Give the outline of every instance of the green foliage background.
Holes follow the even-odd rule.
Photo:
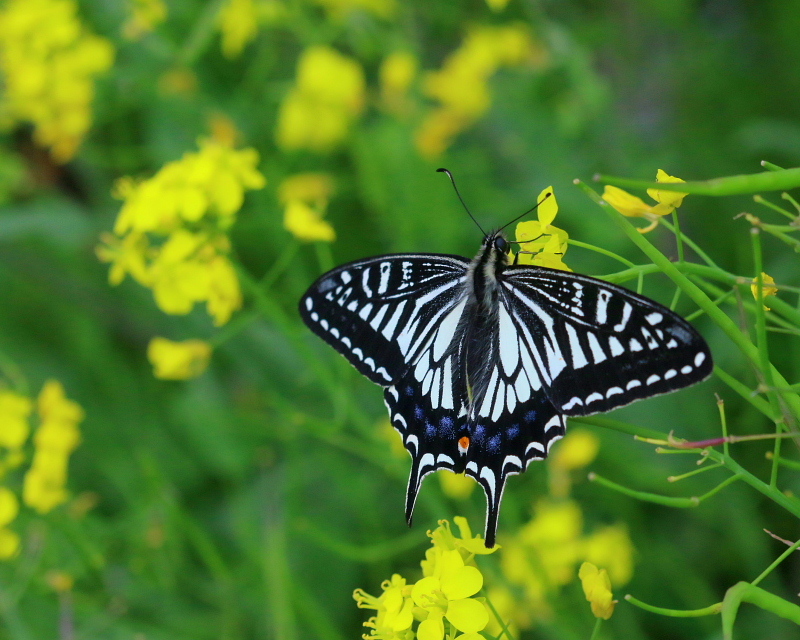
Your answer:
[[[0,352],[38,389],[46,378],[56,377],[86,410],[82,443],[70,463],[70,491],[97,493],[98,505],[78,521],[63,508],[43,518],[23,514],[14,526],[24,537],[23,556],[0,567],[0,638],[55,638],[66,609],[46,583],[47,570],[63,570],[76,578],[70,608],[79,638],[321,638],[335,640],[360,636],[364,612],[356,609],[350,594],[359,585],[374,593],[391,572],[414,574],[428,541],[423,532],[442,518],[465,514],[477,530],[483,525],[483,496],[476,493],[466,505],[446,499],[433,478],[425,483],[410,533],[402,518],[407,460],[395,458],[376,428],[385,417],[380,392],[300,325],[295,301],[323,268],[368,255],[397,251],[429,251],[473,255],[481,239],[436,167],[444,164],[456,174],[466,201],[485,227],[502,224],[529,207],[542,188],[553,184],[561,207],[557,223],[573,236],[642,263],[642,255],[571,182],[601,173],[651,179],[659,168],[688,180],[759,171],[762,158],[786,167],[800,165],[800,3],[796,0],[725,1],[654,0],[606,2],[513,0],[500,15],[476,0],[441,3],[403,2],[395,19],[385,22],[361,13],[334,23],[316,6],[290,2],[292,22],[265,28],[237,60],[222,58],[217,34],[204,28],[212,3],[175,0],[167,22],[138,43],[121,39],[124,3],[86,0],[80,3],[85,23],[119,47],[114,70],[99,83],[94,129],[75,160],[63,167],[50,166],[23,129],[3,137],[2,162],[25,171],[22,183],[6,178],[8,195],[0,213]],[[110,229],[120,205],[110,197],[113,181],[123,175],[147,175],[193,148],[214,109],[226,113],[261,155],[268,188],[250,194],[232,234],[236,253],[254,279],[263,276],[294,240],[284,229],[274,187],[288,174],[309,170],[330,172],[338,184],[327,214],[339,237],[329,250],[305,244],[269,292],[269,310],[224,341],[206,375],[186,383],[155,381],[144,352],[154,334],[180,339],[215,335],[205,312],[174,318],[156,310],[150,293],[129,280],[113,289],[93,251],[100,233]],[[326,43],[361,61],[374,89],[379,62],[397,46],[414,50],[422,69],[437,69],[473,23],[500,23],[523,20],[547,46],[553,61],[544,71],[505,70],[492,79],[493,108],[437,161],[424,160],[414,149],[412,125],[372,110],[359,121],[343,148],[328,155],[279,152],[274,141],[277,107],[294,77],[297,56],[307,44]],[[733,583],[754,578],[785,548],[761,530],[796,540],[798,521],[740,482],[692,511],[647,504],[582,481],[574,490],[589,523],[625,521],[637,550],[635,576],[625,591],[659,606],[693,609],[717,602]],[[614,418],[696,440],[719,434],[715,391],[726,399],[730,433],[747,434],[771,430],[763,417],[714,378],[697,387],[621,409]],[[699,495],[719,481],[704,475],[670,486],[665,478],[694,468],[684,456],[661,456],[624,434],[596,428],[603,445],[593,470],[626,486],[671,495]],[[727,271],[754,276],[748,224],[733,217],[756,206],[750,197],[688,197],[681,209],[682,228]],[[717,618],[666,619],[622,603],[604,630],[607,638],[719,638]],[[554,601],[555,617],[526,633],[529,638],[588,638],[593,622],[577,582]],[[544,470],[535,466],[508,485],[500,530],[514,531],[545,487]],[[746,604],[736,625],[741,638],[795,638],[798,627]],[[754,389],[754,372],[704,316],[694,324],[708,337],[719,365]],[[797,255],[776,240],[764,238],[765,270],[779,282],[798,286]],[[157,78],[180,62],[197,74],[198,91],[187,97],[159,93]],[[798,337],[771,334],[773,361],[790,382],[798,380]],[[800,589],[800,560],[791,557],[762,585],[790,601]],[[566,260],[578,273],[611,274],[617,263],[573,247]],[[755,473],[766,476],[771,445],[755,443],[736,451]],[[663,277],[647,276],[644,292],[668,304],[674,289]],[[674,237],[661,228],[648,237],[674,259]],[[781,487],[800,494],[800,479],[786,470]],[[684,297],[678,311],[695,310]]]

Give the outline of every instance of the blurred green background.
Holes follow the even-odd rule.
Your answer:
[[[69,461],[69,502],[43,516],[24,508],[12,527],[23,537],[19,555],[0,564],[0,638],[31,638],[326,638],[357,638],[368,613],[355,608],[351,593],[357,586],[373,593],[395,571],[414,580],[436,520],[464,514],[477,532],[483,527],[484,495],[453,499],[432,476],[424,485],[410,532],[402,519],[408,457],[393,450],[380,392],[300,324],[295,302],[323,269],[371,254],[424,251],[473,255],[482,239],[436,166],[452,169],[470,208],[484,227],[503,224],[532,205],[543,188],[553,185],[560,207],[556,223],[571,235],[641,263],[644,258],[571,181],[601,173],[652,180],[658,168],[687,180],[759,171],[763,158],[785,167],[800,165],[800,1],[672,0],[455,2],[303,1],[228,2],[166,1],[164,14],[146,2],[83,0],[74,5],[84,30],[107,39],[115,51],[113,64],[93,79],[92,124],[74,156],[55,160],[29,122],[7,115],[0,153],[0,363],[6,385],[32,397],[52,377],[85,409],[81,443]],[[221,130],[234,130],[238,146],[257,149],[267,187],[249,192],[230,232],[234,259],[253,282],[273,273],[262,305],[245,285],[243,307],[226,327],[215,328],[202,305],[187,315],[167,315],[155,306],[151,292],[129,278],[114,288],[94,251],[102,233],[110,232],[122,204],[111,193],[120,176],[148,177]],[[624,522],[636,553],[633,578],[614,592],[665,607],[693,609],[717,602],[734,582],[754,579],[784,548],[761,529],[795,540],[798,522],[739,482],[692,511],[641,503],[585,481],[581,470],[572,489],[587,528]],[[327,46],[358,64],[366,85],[339,140],[320,146],[287,143],[277,134],[282,106],[296,85],[298,59],[312,46]],[[719,434],[715,392],[725,398],[730,432],[744,434],[765,431],[766,420],[714,378],[694,388],[618,410],[614,418],[698,440]],[[446,102],[433,92],[430,73],[441,71],[476,30],[511,26],[527,36],[520,53],[486,66],[484,106],[457,112],[472,95],[467,75],[443,96],[452,102],[438,154],[420,143],[420,131]],[[693,458],[654,455],[653,448],[616,431],[594,429],[602,446],[590,469],[629,487],[672,495],[699,495],[724,478],[704,475],[670,486],[664,478],[694,469]],[[681,227],[724,269],[753,278],[748,224],[733,217],[744,210],[769,217],[750,197],[688,197],[681,208]],[[324,215],[337,234],[333,243],[302,243],[286,230],[277,187],[289,176],[305,172],[327,173],[335,185]],[[602,632],[608,638],[719,638],[718,618],[675,619],[649,614],[622,602]],[[216,347],[208,371],[188,381],[157,380],[147,359],[147,344],[155,336],[212,340]],[[593,622],[577,580],[548,594],[549,611],[519,632],[526,638],[589,638]],[[509,481],[500,522],[501,543],[531,516],[533,505],[548,489],[544,463]],[[794,638],[798,627],[746,605],[736,626],[740,638]],[[755,388],[755,374],[703,316],[694,324],[707,336],[720,366]],[[797,256],[776,240],[764,238],[765,270],[778,281],[798,286]],[[800,561],[790,558],[762,585],[790,601],[800,589]],[[795,336],[775,334],[773,360],[790,382],[796,381],[800,350]],[[574,271],[602,275],[620,270],[619,263],[578,247],[564,258]],[[399,52],[415,63],[406,85],[387,89],[380,71],[389,56]],[[742,445],[741,456],[756,473],[767,474],[771,444]],[[675,290],[663,276],[647,276],[644,292],[668,304]],[[647,237],[674,259],[674,237],[661,227]],[[223,50],[240,17],[247,37]],[[4,20],[0,45],[12,40],[19,24]],[[787,472],[782,488],[800,494],[800,480]],[[502,571],[491,556],[485,570],[501,583]],[[64,574],[75,584],[55,589],[53,576]],[[4,482],[18,491],[20,478],[10,472]],[[695,308],[683,298],[677,310],[688,314]],[[20,3],[1,2],[2,13]]]

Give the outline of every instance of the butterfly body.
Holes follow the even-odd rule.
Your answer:
[[[487,497],[486,545],[494,545],[499,509],[507,476],[523,472],[531,461],[545,459],[553,442],[564,436],[567,416],[589,415],[693,384],[708,376],[713,365],[707,344],[687,322],[660,304],[615,285],[587,276],[542,267],[509,264],[506,239],[499,232],[488,234],[474,260],[442,254],[396,254],[360,260],[334,269],[316,280],[300,301],[300,314],[311,329],[340,352],[365,376],[384,387],[384,396],[393,426],[399,431],[412,460],[405,512],[409,522],[423,477],[440,468],[470,475],[482,485]]]

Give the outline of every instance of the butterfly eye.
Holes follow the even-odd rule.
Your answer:
[[[498,236],[494,241],[494,245],[497,250],[503,253],[507,252],[508,248],[508,243],[504,237]]]

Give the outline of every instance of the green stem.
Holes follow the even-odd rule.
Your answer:
[[[630,261],[608,250],[591,244],[569,238],[568,244],[578,247],[584,248],[595,252],[612,258],[622,263],[631,268],[635,268],[636,265]]]
[[[491,601],[485,589],[482,592],[486,603],[492,613],[500,626],[502,631],[499,636],[497,636],[496,640],[500,640],[505,635],[510,640],[514,640],[513,636],[510,631],[507,623],[503,619]]]
[[[591,632],[590,640],[596,640],[599,636],[599,632],[602,622],[602,618],[596,618],[592,633]]]
[[[184,44],[176,56],[176,65],[188,67],[193,65],[199,57],[203,54],[217,30],[217,16],[226,0],[214,0],[206,4],[205,8],[195,22],[191,31]]]
[[[724,640],[733,640],[733,628],[740,604],[745,601],[767,611],[796,623],[800,625],[800,607],[747,582],[740,582],[727,590],[721,609],[723,636]]]
[[[625,423],[615,419],[598,416],[586,416],[577,418],[570,418],[570,424],[582,424],[604,428],[628,434],[645,438],[650,438],[665,439],[666,435],[658,431]]]
[[[679,263],[683,263],[685,261],[683,241],[683,236],[681,232],[677,210],[676,208],[672,213],[673,224],[674,226],[673,232],[675,236]]]
[[[739,475],[735,474],[729,477],[708,492],[700,496],[687,497],[674,497],[634,490],[604,478],[594,473],[589,473],[589,480],[595,482],[633,498],[644,501],[671,507],[680,508],[692,508],[696,507],[706,499],[713,496],[727,486],[739,479]]]
[[[638,607],[650,612],[672,617],[699,617],[718,614],[722,610],[723,603],[719,602],[704,608],[693,610],[680,610],[658,607],[642,602],[629,594],[623,597],[625,600]]]
[[[755,579],[751,583],[752,586],[756,586],[772,572],[779,564],[800,547],[800,540],[797,541],[789,547]]]

